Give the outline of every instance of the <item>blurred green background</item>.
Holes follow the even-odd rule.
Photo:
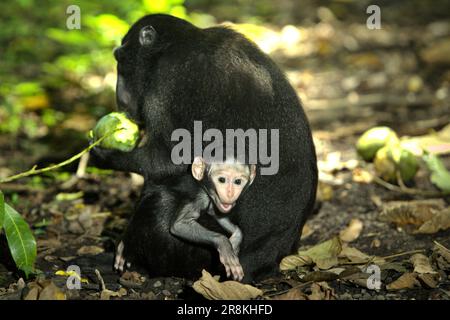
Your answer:
[[[328,28],[350,27],[354,24],[364,26],[367,17],[365,10],[371,1],[336,0],[318,1],[283,0],[278,1],[266,0],[253,1],[247,0],[216,1],[210,0],[125,0],[117,1],[20,0],[0,2],[0,152],[11,156],[2,159],[0,167],[29,167],[29,162],[51,154],[50,162],[63,159],[86,145],[85,135],[99,117],[115,109],[115,63],[112,52],[132,23],[144,15],[152,13],[168,13],[188,20],[202,28],[227,21],[242,24],[241,30],[260,44],[266,52],[271,53],[271,46],[280,36],[286,43],[287,60],[274,58],[283,65],[284,70],[308,70],[309,66],[325,71],[329,66],[347,67],[346,61],[337,49],[336,38]],[[431,3],[424,1],[384,1],[376,3],[383,8],[382,19],[383,25],[411,26],[419,29],[433,21],[447,20],[450,10],[449,1],[438,1]],[[81,30],[68,30],[66,26],[66,10],[69,5],[78,5],[81,9]],[[302,81],[294,83],[301,94],[307,86],[311,73],[295,75]],[[355,61],[372,70],[373,56],[358,56]],[[25,159],[22,154],[12,161],[15,152],[20,149],[33,157]],[[310,50],[311,32],[315,34],[314,50]],[[291,55],[290,51],[292,43],[298,45]],[[344,50],[350,51],[344,38]],[[319,60],[327,55],[331,58],[326,61]],[[332,94],[334,85],[330,85],[328,93]],[[299,59],[291,59],[295,54]],[[307,56],[306,50],[313,56]]]

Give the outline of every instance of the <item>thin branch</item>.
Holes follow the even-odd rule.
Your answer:
[[[449,251],[449,249],[448,249],[443,245],[436,241],[433,241],[435,244],[436,245],[442,249],[447,250],[445,251]]]
[[[391,191],[394,191],[400,193],[411,195],[420,195],[426,197],[444,197],[450,195],[450,192],[446,192],[432,191],[412,188],[404,187],[400,187],[387,182],[378,177],[374,175],[373,176],[373,181],[378,184]]]
[[[95,273],[100,283],[100,287],[101,291],[107,290],[106,289],[106,287],[102,276],[101,275],[100,271],[97,269],[95,269]]]
[[[284,294],[293,289],[302,289],[302,288],[307,286],[313,283],[315,281],[307,281],[309,282],[302,283],[298,285],[294,286],[290,287],[292,288],[287,289],[277,292],[265,295],[264,296],[264,297],[271,298],[271,297],[280,295]]]
[[[107,133],[96,141],[83,150],[77,154],[66,160],[60,163],[53,165],[40,169],[36,169],[38,165],[34,165],[30,170],[20,173],[16,175],[4,178],[5,179],[0,179],[0,184],[10,182],[21,178],[39,174],[60,168],[69,164],[73,162],[81,157],[103,141],[103,140],[117,131],[124,129],[125,128],[120,128],[113,131]]]
[[[424,249],[420,249],[416,250],[408,251],[400,253],[387,256],[381,257],[383,259],[390,259],[402,256],[407,255],[418,253],[422,253],[426,250]]]

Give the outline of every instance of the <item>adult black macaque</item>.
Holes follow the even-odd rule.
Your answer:
[[[202,121],[203,129],[216,128],[225,135],[225,129],[279,129],[279,169],[275,175],[260,175],[232,212],[231,221],[240,227],[244,235],[239,256],[245,274],[244,283],[276,274],[280,259],[297,249],[301,230],[307,216],[313,208],[317,182],[316,156],[309,125],[297,95],[275,63],[252,43],[239,33],[223,27],[200,29],[185,21],[174,17],[159,14],[144,17],[133,25],[114,54],[118,62],[117,98],[119,109],[125,112],[144,129],[148,137],[146,144],[129,153],[95,148],[94,155],[98,162],[109,168],[142,174],[145,179],[144,190],[127,232],[146,236],[132,239],[129,246],[125,245],[125,256],[148,256],[154,263],[147,268],[150,274],[159,275],[197,276],[202,268],[210,269],[221,264],[215,258],[218,254],[207,248],[190,244],[183,244],[168,232],[168,225],[174,214],[165,203],[178,199],[160,199],[158,190],[171,187],[172,180],[185,176],[187,184],[193,183],[191,176],[187,174],[188,165],[175,165],[171,159],[171,149],[177,143],[170,140],[174,129],[183,128],[193,132],[194,120]],[[209,228],[213,222],[206,219],[202,224]],[[265,165],[258,163],[259,169]]]

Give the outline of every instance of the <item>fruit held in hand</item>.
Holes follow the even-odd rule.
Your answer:
[[[402,180],[406,182],[413,179],[418,169],[418,163],[416,157],[409,151],[401,147],[401,144],[391,144],[380,149],[376,154],[374,161],[375,170],[378,176],[380,176],[383,180],[391,182],[397,182],[397,172],[399,172]]]
[[[368,130],[359,138],[357,142],[356,147],[358,153],[363,159],[367,161],[371,161],[374,157],[378,150],[387,145],[392,144],[396,144],[399,140],[397,134],[391,129],[387,127],[375,127]]]
[[[139,129],[137,125],[129,119],[128,119],[124,113],[113,112],[102,117],[97,123],[94,129],[89,132],[89,138],[93,139],[93,141],[96,141],[106,134],[113,132],[115,132],[105,138],[99,145],[101,148],[108,149],[114,149],[126,152],[128,152],[134,149],[139,138]]]

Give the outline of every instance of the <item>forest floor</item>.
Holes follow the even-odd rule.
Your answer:
[[[416,201],[428,199],[423,192],[393,191],[371,180],[372,165],[359,160],[355,150],[355,142],[364,130],[380,124],[391,126],[401,136],[417,136],[440,130],[450,122],[449,88],[450,78],[449,57],[438,53],[450,49],[450,24],[446,22],[431,24],[413,32],[408,28],[384,26],[382,30],[370,31],[363,25],[344,25],[329,20],[310,28],[268,29],[272,36],[255,40],[266,49],[283,68],[302,99],[312,126],[318,156],[321,182],[319,188],[320,209],[310,217],[303,232],[301,251],[329,240],[337,241],[340,248],[338,257],[328,252],[328,259],[337,259],[328,270],[309,266],[298,267],[277,278],[252,285],[264,290],[264,297],[284,299],[450,299],[450,262],[447,254],[450,247],[450,229],[424,234],[413,233],[418,223],[408,215],[410,225],[383,220],[383,214],[392,217],[391,201],[401,201],[413,211],[424,207],[430,212],[447,209],[449,198],[435,197],[424,204]],[[68,298],[73,299],[177,299],[202,298],[191,289],[192,281],[175,278],[147,278],[145,273],[127,272],[121,277],[112,270],[114,246],[125,228],[141,186],[127,174],[95,171],[79,179],[65,177],[45,176],[40,180],[27,179],[2,185],[2,190],[14,206],[27,220],[35,232],[38,248],[36,267],[42,273],[38,278],[20,279],[9,259],[4,239],[0,238],[0,299]],[[30,156],[30,142],[21,137],[2,135],[0,139],[0,174],[11,173],[16,163],[30,167],[35,163],[36,155]],[[381,268],[381,289],[372,290],[360,275],[351,277],[352,267],[370,265],[370,260]],[[67,275],[56,275],[56,271],[64,271],[74,261],[81,267],[82,290],[67,290]],[[422,165],[411,186],[416,190],[437,191],[430,182],[428,170]],[[345,242],[341,232],[351,223],[357,228]],[[412,256],[422,253],[428,262],[420,269]],[[283,34],[290,33],[297,41],[283,43]],[[358,249],[354,256],[342,254],[345,247]],[[450,164],[449,155],[441,154],[448,169]],[[369,257],[383,257],[377,265],[376,259],[357,260]],[[341,276],[344,270],[351,276]],[[106,288],[100,287],[102,278]]]

